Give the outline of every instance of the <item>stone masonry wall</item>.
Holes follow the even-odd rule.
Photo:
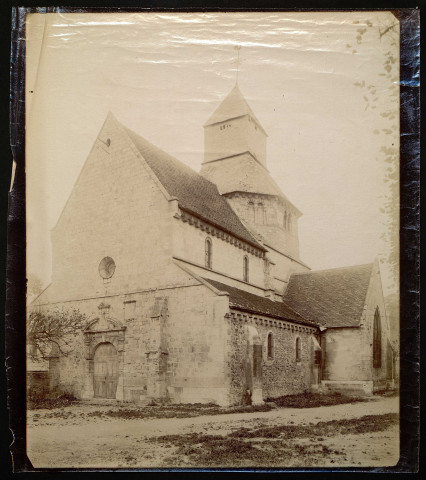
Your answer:
[[[120,375],[117,399],[139,402],[153,398],[166,398],[175,402],[214,402],[226,405],[225,360],[226,343],[224,327],[225,315],[228,310],[228,297],[218,295],[175,265],[171,265],[166,276],[170,283],[169,287],[148,290],[137,293],[64,302],[36,307],[44,310],[76,308],[90,320],[99,318],[99,305],[107,302],[110,307],[108,316],[126,327],[124,332],[123,365]],[[85,334],[77,331],[72,352],[66,357],[62,356],[52,359],[50,363],[56,367],[51,372],[55,377],[55,386],[80,398],[91,398],[93,394],[92,378],[93,372],[89,367],[88,348],[85,344]],[[109,339],[112,334],[96,332],[96,342]]]
[[[297,260],[299,258],[298,221],[295,210],[291,205],[286,203],[283,199],[277,196],[255,194],[253,193],[233,193],[227,195],[227,199],[232,207],[243,220],[256,232],[261,234],[268,244],[282,252],[288,254]],[[284,224],[284,212],[291,214],[291,226]],[[264,213],[264,218],[258,218],[258,205],[263,205]],[[249,202],[253,202],[255,214],[253,219],[253,210],[249,208]]]
[[[165,277],[161,274],[171,257],[171,213],[168,199],[125,134],[113,118],[109,115],[92,149],[61,216],[52,233],[53,266],[52,284],[47,295],[54,301],[130,292],[153,286],[153,277],[164,285]],[[110,280],[104,281],[99,274],[99,263],[107,255],[117,263],[115,273]]]
[[[262,362],[262,387],[263,399],[293,394],[302,393],[309,390],[314,381],[313,374],[313,367],[314,357],[312,339],[313,329],[295,325],[277,320],[273,321],[286,326],[286,329],[276,326],[254,321],[253,315],[242,315],[228,318],[229,344],[233,347],[229,350],[228,369],[231,383],[230,394],[230,404],[238,404],[242,402],[245,387],[244,383],[245,377],[244,372],[247,347],[247,338],[245,327],[249,323],[255,327],[260,337],[263,355]],[[267,337],[269,332],[273,333],[274,345],[274,355],[272,359],[267,359]],[[296,361],[296,337],[301,338],[301,362]]]
[[[366,359],[362,358],[365,353],[362,344],[363,338],[363,334],[359,328],[341,328],[337,329],[328,329],[323,335],[324,362],[323,380],[342,381],[350,380],[363,381],[371,380],[371,370],[362,368]]]
[[[206,232],[187,223],[174,219],[173,228],[173,254],[177,257],[199,265],[205,267],[205,242],[208,237],[212,242],[212,270],[237,278],[243,281],[243,261],[245,255],[249,260],[249,283],[253,284],[261,288],[265,288],[264,283],[263,259],[262,258],[242,249]]]
[[[325,341],[325,361],[324,380],[342,380],[373,381],[375,389],[386,388],[386,381],[390,379],[392,373],[387,371],[389,366],[386,361],[387,355],[389,332],[388,322],[385,309],[378,265],[375,264],[366,298],[366,301],[359,328],[339,328],[327,330],[322,334]],[[382,360],[380,368],[373,368],[373,334],[374,314],[378,306],[381,318],[381,335]]]
[[[169,294],[169,315],[166,332],[166,342],[169,353],[167,375],[167,384],[170,397],[176,402],[191,403],[201,402],[205,403],[214,402],[223,405],[227,405],[227,387],[225,379],[225,352],[227,347],[225,325],[225,315],[229,307],[228,295],[218,296],[204,285],[188,288],[171,290]]]
[[[390,334],[390,330],[385,306],[381,281],[381,277],[378,263],[376,260],[373,270],[372,278],[367,295],[366,306],[363,316],[362,323],[366,325],[365,334],[363,341],[365,351],[363,368],[372,372],[372,379],[374,383],[374,389],[378,390],[386,387],[387,380],[390,380],[392,376],[391,366],[386,361],[388,353]],[[373,368],[373,335],[374,315],[377,307],[379,311],[381,322],[381,368]]]
[[[273,264],[270,269],[270,276],[271,274],[273,288],[282,295],[284,294],[286,288],[287,288],[289,279],[292,273],[305,272],[309,271],[308,267],[274,250],[270,249],[267,255],[270,260]]]

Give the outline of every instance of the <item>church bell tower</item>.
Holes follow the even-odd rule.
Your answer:
[[[204,125],[204,137],[205,151],[200,173],[217,186],[220,194],[224,196],[237,214],[254,234],[260,237],[266,245],[295,259],[299,257],[297,222],[302,213],[288,200],[267,170],[266,151],[267,134],[236,84]]]
[[[248,154],[263,167],[266,167],[266,142],[267,134],[256,117],[240,91],[237,83],[232,90],[215,111],[204,125],[205,133],[205,147],[204,164],[224,160],[239,155]]]

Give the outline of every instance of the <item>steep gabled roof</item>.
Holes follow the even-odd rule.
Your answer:
[[[284,296],[284,301],[295,310],[305,317],[329,328],[342,327],[354,327],[359,326],[374,264],[360,265],[326,270],[292,274]]]
[[[266,250],[253,236],[246,228],[232,209],[224,197],[220,195],[217,186],[175,158],[149,142],[132,131],[123,126],[129,137],[170,196],[176,197],[181,208],[251,244],[264,251]]]
[[[273,301],[267,298],[256,295],[245,291],[207,278],[202,278],[217,289],[228,293],[229,297],[230,307],[257,314],[290,321],[295,323],[313,326],[319,326],[314,322],[305,318],[296,312],[285,303],[280,301]]]
[[[205,127],[210,125],[246,115],[250,115],[253,119],[263,131],[266,134],[264,129],[250,107],[239,89],[238,85],[235,86],[228,95],[221,103],[204,125]]]

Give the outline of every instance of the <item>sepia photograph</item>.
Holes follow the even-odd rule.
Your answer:
[[[400,21],[392,11],[238,12],[81,12],[29,13],[25,21],[25,143],[27,271],[26,366],[26,455],[35,469],[230,469],[383,468],[396,466],[400,458],[400,386],[399,272],[400,236]]]

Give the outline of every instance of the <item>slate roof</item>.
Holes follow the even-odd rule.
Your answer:
[[[266,133],[264,129],[250,107],[239,89],[238,85],[235,86],[210,117],[204,126],[206,126],[221,122],[246,115],[250,115],[262,130]]]
[[[267,298],[259,296],[225,284],[206,278],[202,278],[214,287],[221,291],[227,292],[229,295],[230,306],[239,309],[253,313],[272,317],[290,321],[295,323],[313,326],[317,326],[316,323],[305,318],[300,315],[282,301],[273,301]]]
[[[284,301],[299,314],[328,328],[345,327],[354,327],[359,326],[364,306],[374,263],[361,265],[312,272],[292,274],[284,296]]]
[[[179,207],[191,213],[213,225],[217,226],[265,252],[265,248],[260,244],[245,227],[227,202],[225,198],[220,195],[217,186],[178,160],[127,128],[123,127],[134,144],[168,193],[178,199]]]

